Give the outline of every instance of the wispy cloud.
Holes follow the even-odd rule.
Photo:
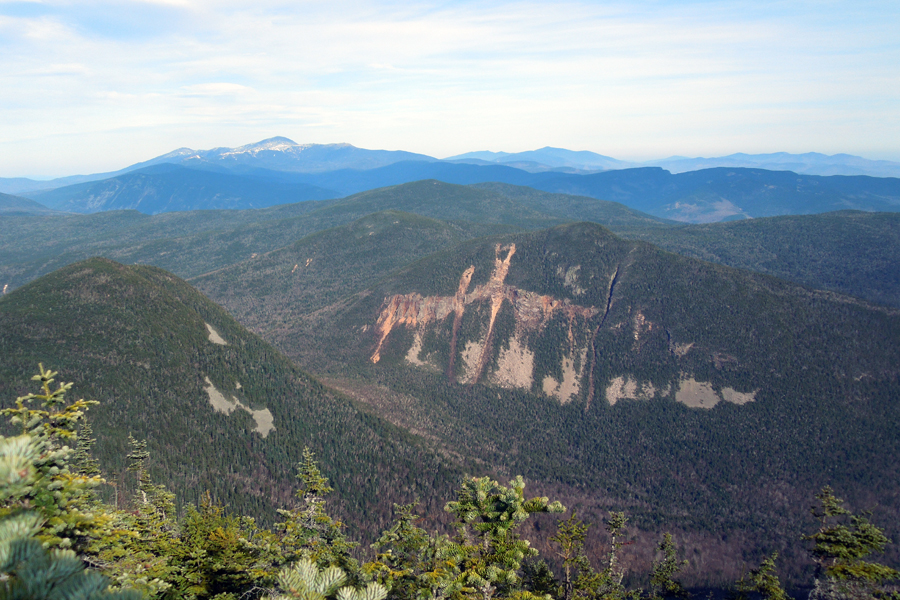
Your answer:
[[[302,142],[347,142],[366,147],[401,148],[441,156],[477,149],[517,151],[550,144],[624,157],[766,151],[842,151],[900,158],[900,9],[894,2],[739,2],[735,1],[598,3],[490,2],[419,3],[230,1],[0,2],[0,112],[0,162],[6,175],[112,169],[180,146],[205,147],[242,144],[273,135],[286,135]]]

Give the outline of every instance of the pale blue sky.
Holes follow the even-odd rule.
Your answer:
[[[900,2],[887,2],[432,2],[184,1],[180,0],[0,2],[0,176],[51,176],[112,170],[182,147],[237,146],[281,134],[301,143],[347,142],[361,147],[409,150],[442,157],[473,150],[522,151],[549,145],[639,160],[673,155],[710,156],[742,152],[844,152],[900,161]]]

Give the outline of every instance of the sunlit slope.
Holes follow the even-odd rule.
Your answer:
[[[824,292],[818,292],[769,277],[677,256],[643,243],[623,240],[598,225],[582,223],[539,232],[471,242],[422,260],[375,288],[346,315],[371,325],[369,336],[360,336],[360,347],[389,343],[394,332],[414,332],[419,325],[443,323],[445,306],[463,307],[462,318],[483,304],[498,322],[507,311],[520,329],[529,318],[532,331],[543,331],[559,320],[569,338],[577,338],[576,331],[586,331],[599,339],[589,346],[573,342],[572,351],[585,351],[597,357],[597,366],[607,363],[614,372],[615,356],[629,355],[636,368],[650,362],[672,374],[686,372],[717,379],[719,373],[743,379],[746,387],[762,390],[773,373],[787,374],[793,366],[821,370],[821,374],[845,372],[853,377],[878,378],[896,373],[890,358],[897,356],[897,312]],[[433,305],[441,307],[400,326],[416,309]],[[495,355],[513,333],[495,336],[489,354]],[[392,303],[405,302],[408,308],[389,317]],[[397,323],[397,330],[375,323],[383,317]],[[652,376],[656,388],[676,382]],[[595,371],[598,382],[617,374]],[[520,343],[532,340],[523,330]],[[842,366],[836,370],[834,363],[838,357]],[[487,321],[474,330],[490,327]],[[457,352],[465,345],[460,337]],[[716,386],[727,382],[718,377]],[[872,332],[860,337],[860,330]]]
[[[102,403],[90,411],[100,458],[109,481],[118,482],[120,496],[130,490],[130,479],[123,474],[128,435],[148,440],[154,476],[191,502],[208,489],[220,502],[270,521],[275,518],[274,509],[290,502],[294,467],[305,445],[314,449],[343,502],[341,511],[361,516],[356,521],[374,529],[390,515],[390,503],[419,495],[428,500],[447,490],[447,470],[407,436],[376,418],[358,411],[352,404],[292,365],[279,352],[235,322],[228,314],[181,280],[155,267],[127,267],[105,259],[91,259],[58,270],[0,299],[0,393],[7,404],[33,386],[29,380],[39,362],[60,372],[60,379],[78,383],[73,393]]]

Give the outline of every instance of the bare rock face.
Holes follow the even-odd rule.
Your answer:
[[[502,245],[497,243],[492,274],[487,282],[470,289],[475,267],[470,266],[461,274],[456,294],[452,296],[422,296],[418,294],[399,294],[386,298],[376,323],[378,341],[370,359],[374,363],[379,362],[385,342],[392,331],[404,326],[416,333],[406,359],[411,365],[424,366],[429,360],[422,357],[422,337],[427,330],[453,315],[452,333],[449,343],[449,363],[445,366],[448,377],[461,383],[472,384],[485,380],[500,386],[531,389],[534,383],[534,351],[528,347],[528,334],[541,330],[553,317],[562,317],[569,325],[569,347],[559,367],[563,374],[561,381],[547,375],[540,383],[544,393],[565,403],[580,392],[588,347],[576,347],[572,330],[576,323],[583,323],[600,312],[597,307],[576,305],[570,301],[521,289],[505,283],[516,248],[516,244]],[[468,307],[485,304],[489,307],[488,318],[482,334],[475,339],[471,339],[458,351],[460,325]],[[505,302],[511,306],[515,317],[515,329],[513,335],[503,340],[496,340],[495,327],[498,315]],[[497,353],[494,368],[488,367]],[[462,364],[456,364],[459,353]]]
[[[595,398],[613,405],[620,401],[644,401],[663,397],[697,410],[709,410],[721,403],[742,405],[756,400],[756,388],[723,372],[740,364],[734,353],[706,343],[699,345],[655,299],[661,296],[635,296],[648,288],[642,266],[635,267],[633,248],[627,248],[607,260],[597,261],[596,250],[566,258],[556,247],[543,246],[545,271],[535,279],[535,249],[526,243],[495,242],[485,260],[469,259],[457,262],[458,278],[453,295],[427,295],[423,291],[388,294],[360,331],[370,331],[372,343],[365,357],[377,365],[387,354],[410,367],[442,373],[448,381],[463,385],[485,384],[542,395],[564,404],[581,399],[589,409]],[[596,247],[603,250],[607,240],[601,238]]]

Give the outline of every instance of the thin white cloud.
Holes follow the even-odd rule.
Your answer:
[[[623,158],[744,151],[809,150],[900,156],[900,41],[900,9],[892,3],[815,3],[667,2],[546,4],[538,2],[460,3],[183,2],[162,0],[142,2],[46,2],[35,14],[0,9],[0,110],[7,125],[0,129],[0,176],[109,169],[181,146],[202,147],[243,144],[281,133],[304,143],[345,141],[362,146],[407,149],[442,156],[478,149],[514,151],[549,145],[588,149]],[[50,159],[45,152],[52,139],[62,144]]]
[[[191,96],[232,96],[240,94],[245,94],[253,92],[253,89],[247,86],[231,83],[219,82],[208,83],[184,86],[181,88],[186,95]]]

